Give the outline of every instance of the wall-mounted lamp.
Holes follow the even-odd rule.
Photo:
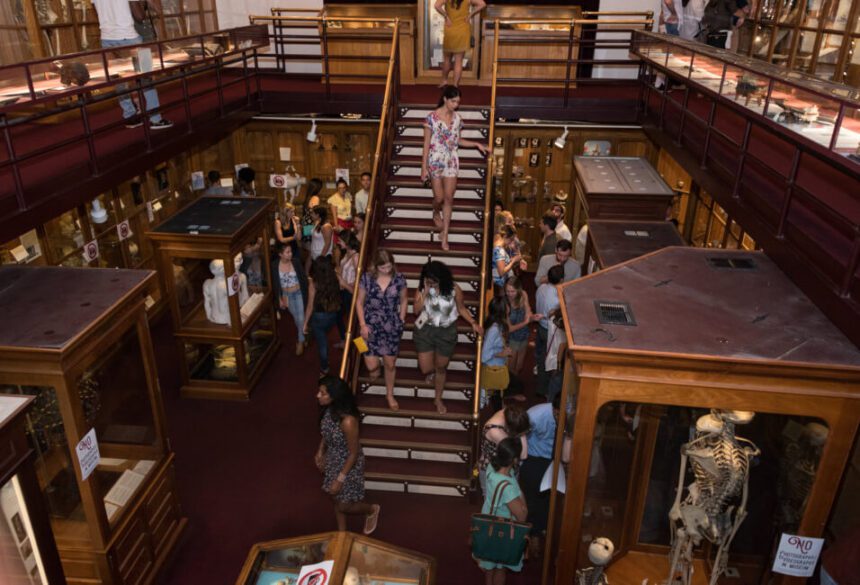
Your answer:
[[[567,126],[565,126],[563,134],[561,136],[554,140],[554,146],[560,149],[564,149],[566,144],[566,139],[569,131]]]
[[[312,119],[312,126],[311,130],[307,133],[306,137],[307,141],[312,143],[316,142],[317,138],[316,127],[316,121]]]
[[[90,213],[90,217],[93,223],[98,224],[102,224],[108,221],[107,212],[102,205],[99,199],[94,199],[92,202],[92,207]]]

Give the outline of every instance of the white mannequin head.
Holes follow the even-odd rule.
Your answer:
[[[234,257],[234,269],[238,271],[240,268],[243,262],[243,256],[241,252],[238,252]]]
[[[345,585],[360,585],[360,575],[358,571],[355,567],[350,566],[347,570],[344,577],[342,584]]]
[[[223,276],[225,271],[224,264],[223,260],[219,259],[211,260],[209,267],[210,271],[213,275],[217,277],[219,276]]]
[[[591,563],[597,566],[605,566],[610,562],[614,552],[614,545],[610,539],[603,537],[598,537],[591,542],[588,549],[588,556]]]

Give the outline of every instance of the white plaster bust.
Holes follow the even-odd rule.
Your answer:
[[[228,297],[228,291],[223,260],[217,259],[211,261],[209,267],[213,277],[203,282],[204,307],[207,319],[213,323],[227,325],[231,325]],[[235,270],[239,277],[238,299],[240,307],[246,302],[249,297],[247,282],[247,277],[239,271],[242,261],[242,256],[240,252],[234,259]]]

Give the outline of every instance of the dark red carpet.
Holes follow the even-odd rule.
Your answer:
[[[294,355],[295,328],[289,318],[279,321],[283,345],[247,403],[179,399],[178,394],[179,372],[169,318],[163,318],[153,331],[172,447],[176,453],[176,468],[182,507],[189,520],[187,535],[159,583],[174,585],[225,585],[235,583],[248,551],[255,542],[334,530],[336,526],[331,504],[321,490],[321,476],[313,464],[313,455],[319,443],[317,404],[315,400],[318,360],[314,345],[300,358]],[[383,505],[376,538],[435,556],[438,563],[438,585],[483,584],[483,574],[471,558],[467,542],[470,514],[479,509],[479,502],[472,504],[465,498],[394,494],[368,491],[368,500]],[[512,574],[508,581],[512,585],[539,583],[540,561],[530,561],[521,575]],[[361,531],[362,520],[355,517],[349,528]],[[529,359],[524,370],[530,380],[532,364]]]

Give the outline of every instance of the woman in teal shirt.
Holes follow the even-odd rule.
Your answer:
[[[487,469],[485,498],[482,509],[482,513],[507,518],[511,518],[524,523],[528,513],[525,501],[517,480],[515,471],[518,467],[522,446],[520,439],[512,437],[508,437],[499,443],[495,454],[491,460],[491,464]],[[506,571],[510,570],[519,572],[522,568],[522,557],[516,565],[505,565],[486,561],[478,560],[479,567],[485,571],[485,585],[504,585],[506,578]],[[507,484],[500,489],[493,508],[493,496],[496,491],[496,487],[503,482]]]

